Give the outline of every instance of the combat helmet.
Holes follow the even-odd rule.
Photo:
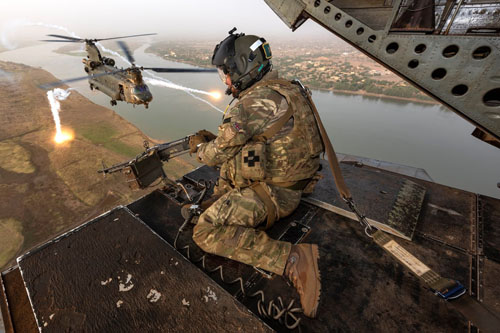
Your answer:
[[[227,37],[216,46],[212,58],[212,64],[216,66],[224,83],[226,75],[230,76],[233,87],[239,91],[243,91],[261,79],[272,67],[271,61],[272,55],[270,47],[264,38],[253,35],[246,35],[243,33],[238,33],[234,34],[237,28],[233,28]],[[231,94],[231,89],[226,90],[226,94]]]

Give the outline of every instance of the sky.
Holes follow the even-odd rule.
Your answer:
[[[217,41],[223,39],[231,28],[237,27],[238,31],[265,37],[269,40],[274,39],[287,40],[322,39],[336,39],[333,35],[312,21],[307,22],[294,33],[290,30],[263,0],[147,0],[137,1],[123,0],[119,1],[89,0],[76,1],[72,0],[19,0],[15,1],[3,0],[0,6],[0,33],[14,44],[24,42],[31,39],[43,39],[45,34],[52,33],[61,34],[61,32],[37,26],[29,26],[30,23],[42,23],[63,26],[74,32],[80,37],[93,38],[102,38],[133,34],[156,32],[159,39],[188,40],[210,40]]]

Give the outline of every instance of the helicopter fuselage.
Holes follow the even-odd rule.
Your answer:
[[[89,82],[91,90],[96,89],[111,97],[111,105],[116,105],[116,101],[124,101],[133,104],[144,104],[146,108],[152,99],[152,95],[148,87],[143,81],[141,72],[139,68],[133,66],[121,72],[94,77],[95,74],[102,74],[108,72],[115,72],[121,70],[115,66],[115,62],[112,58],[102,57],[95,44],[90,42],[86,44],[87,58],[82,59],[85,71],[89,76]]]

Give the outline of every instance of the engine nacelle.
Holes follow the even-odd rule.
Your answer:
[[[114,59],[105,57],[103,57],[103,62],[105,65],[114,66],[115,64],[115,63]]]

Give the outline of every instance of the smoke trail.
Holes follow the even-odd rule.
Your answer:
[[[143,79],[148,83],[148,84],[181,90],[185,92],[192,97],[200,101],[205,103],[211,107],[219,112],[223,113],[223,110],[219,109],[219,108],[208,101],[193,94],[194,92],[207,95],[214,96],[213,93],[208,92],[190,88],[180,86],[168,80],[148,72],[147,74],[155,78],[151,78],[147,77]]]
[[[59,113],[61,109],[60,101],[67,99],[71,93],[70,92],[74,88],[70,88],[66,90],[58,88],[47,92],[47,97],[49,101],[56,128],[56,132],[55,139],[56,143],[61,143],[68,140],[72,140],[72,135],[62,131]]]
[[[0,37],[0,41],[2,45],[6,48],[10,50],[15,49],[18,45],[10,40],[9,35],[19,28],[27,26],[42,26],[48,28],[61,30],[72,36],[72,37],[79,38],[76,34],[65,27],[57,25],[52,24],[48,24],[41,22],[33,22],[23,19],[16,20],[12,20],[5,23],[2,29],[2,33]]]

